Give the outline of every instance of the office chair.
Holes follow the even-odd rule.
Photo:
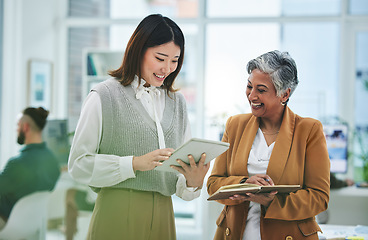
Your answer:
[[[46,236],[47,220],[47,208],[50,192],[46,191],[40,191],[25,196],[17,201],[15,205],[12,210],[8,220],[4,228],[0,232],[0,240],[45,240]]]

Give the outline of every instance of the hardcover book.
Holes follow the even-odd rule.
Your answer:
[[[236,195],[244,195],[247,193],[255,193],[253,194],[262,193],[269,193],[273,191],[277,191],[279,193],[287,193],[294,192],[299,189],[300,189],[300,185],[272,185],[274,186],[268,185],[260,186],[260,185],[245,183],[241,183],[243,184],[235,184],[223,186],[218,189],[215,193],[210,196],[207,200],[218,200],[227,199],[231,196]]]

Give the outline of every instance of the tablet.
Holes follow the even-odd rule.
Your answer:
[[[180,166],[180,164],[175,160],[180,159],[189,165],[188,155],[191,154],[197,163],[200,159],[202,153],[206,153],[206,157],[205,164],[216,158],[218,156],[223,153],[228,149],[230,144],[225,142],[210,140],[196,138],[192,138],[174,151],[168,160],[164,161],[162,165],[155,168],[155,170],[172,172],[179,173],[170,167],[170,165]]]

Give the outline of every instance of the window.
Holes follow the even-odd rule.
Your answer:
[[[341,0],[282,0],[282,8],[283,16],[335,16],[341,14]]]
[[[247,74],[246,69],[246,65],[247,61],[267,51],[279,49],[280,43],[280,25],[273,23],[252,23],[248,24],[240,23],[226,24],[210,24],[207,28],[206,43],[205,88],[205,109],[206,137],[218,140],[224,127],[225,122],[228,116],[240,113],[251,112],[245,95]]]
[[[349,10],[350,14],[355,15],[367,15],[368,13],[368,1],[364,0],[351,0],[349,1],[349,5],[350,9]]]
[[[269,1],[267,0],[260,0],[256,1],[250,0],[229,0],[225,1],[213,0],[208,0],[206,5],[207,7],[207,17],[229,17],[233,18],[240,17],[261,17],[280,16],[281,12],[280,5],[280,0]],[[259,7],[261,6],[268,6],[266,7]]]
[[[197,17],[198,11],[198,0],[139,0],[131,1],[123,0],[125,1],[117,0],[111,0],[111,13],[110,17],[115,19],[128,18],[142,18],[151,13],[161,13],[162,15],[174,18],[192,18]]]
[[[87,18],[104,18],[109,17],[110,9],[110,0],[95,1],[91,0],[69,0],[68,16],[70,17]]]
[[[339,88],[338,84],[339,80],[338,71],[339,27],[338,23],[323,22],[303,23],[258,23],[240,24],[236,23],[218,24],[212,24],[208,26],[206,41],[207,51],[206,49],[205,107],[206,115],[205,120],[207,124],[206,131],[207,137],[215,138],[223,131],[226,116],[242,113],[251,112],[245,95],[247,74],[246,69],[247,62],[265,52],[277,49],[284,51],[288,51],[295,60],[298,68],[299,85],[290,99],[289,105],[294,112],[305,117],[313,117],[321,120],[338,114],[337,100]]]
[[[338,103],[339,79],[338,73],[339,69],[339,54],[339,24],[332,22],[313,22],[311,23],[289,23],[283,24],[283,28],[281,42],[281,50],[289,52],[296,62],[298,70],[299,84],[294,93],[291,97],[289,106],[298,114],[305,117],[313,117],[322,120],[332,116],[337,116],[338,112],[337,101]]]
[[[359,173],[361,170],[363,165],[363,161],[361,155],[367,154],[368,132],[368,116],[366,104],[368,100],[368,28],[364,31],[358,31],[355,36],[356,41],[355,42],[356,45],[355,50],[356,54],[355,61],[356,72],[355,87],[355,132],[356,135],[355,140],[355,149],[356,156],[354,164],[357,167],[355,171]],[[362,176],[357,176],[358,180],[361,181],[363,180]]]
[[[232,18],[243,17],[268,17],[291,16],[327,16],[338,15],[341,11],[340,4],[341,6],[341,0],[275,0],[271,1],[265,0],[260,0],[256,1],[250,0],[229,0],[225,1],[213,0],[207,0],[207,16],[216,18],[221,17],[228,17]]]

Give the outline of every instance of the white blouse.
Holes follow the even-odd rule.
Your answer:
[[[103,154],[97,154],[102,137],[102,109],[101,100],[98,94],[94,91],[89,93],[83,104],[79,120],[77,125],[70,152],[68,164],[69,174],[76,180],[84,184],[95,187],[107,187],[112,186],[128,179],[136,177],[132,166],[133,156],[122,156]],[[147,88],[142,86],[146,83],[142,78],[140,87],[138,84],[138,78],[136,77],[130,86],[135,90],[137,99],[139,99],[146,110],[155,122],[158,131],[160,148],[165,148],[165,143],[160,121],[162,118],[165,106],[165,90],[160,88],[151,87]],[[198,197],[200,194],[200,189],[196,189],[191,187],[187,187],[184,175],[178,173],[179,178],[176,185],[176,195],[181,198],[188,201]],[[191,139],[190,124],[188,123],[183,141]]]
[[[269,147],[262,132],[259,128],[255,138],[249,155],[247,167],[249,176],[252,176],[256,174],[266,174],[267,169],[269,161],[275,142],[273,142]],[[243,240],[256,240],[261,239],[260,232],[260,226],[261,208],[259,203],[250,202],[248,214],[246,224],[245,230],[243,236]]]

